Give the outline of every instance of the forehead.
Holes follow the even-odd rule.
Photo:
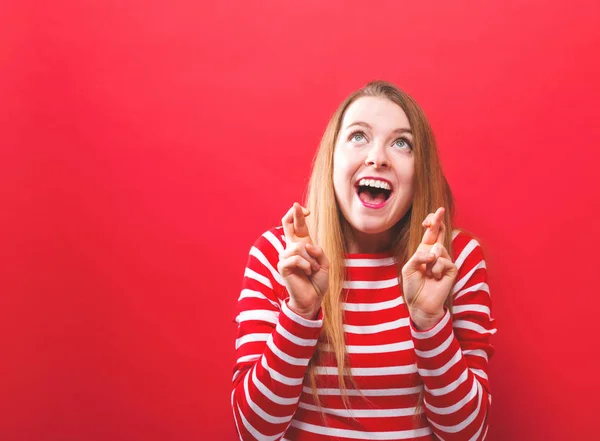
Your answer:
[[[342,127],[345,128],[356,122],[365,122],[375,129],[387,130],[392,131],[400,128],[407,129],[411,129],[407,116],[401,107],[395,103],[387,99],[378,97],[361,97],[355,101],[347,108],[342,121]]]

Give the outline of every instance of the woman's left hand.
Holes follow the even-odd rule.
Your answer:
[[[423,223],[426,230],[421,243],[414,254],[402,269],[402,277],[404,297],[412,320],[417,328],[421,330],[428,329],[438,323],[445,314],[444,305],[452,287],[458,271],[456,266],[452,261],[444,245],[444,240],[446,233],[446,228],[443,222],[445,209],[441,206],[436,212],[427,216]]]

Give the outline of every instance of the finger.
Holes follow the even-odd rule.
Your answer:
[[[434,264],[431,269],[431,274],[436,280],[440,280],[442,278],[446,259],[439,257]]]
[[[442,257],[448,259],[450,259],[449,253],[443,244],[436,242],[435,244],[430,247],[429,248],[429,252],[433,254],[434,254],[436,259]],[[426,249],[426,245],[420,245],[420,248],[425,249]]]
[[[436,217],[437,211],[436,209],[436,212],[428,214],[422,224],[423,227],[426,228],[432,225]]]
[[[440,207],[433,215],[430,219],[429,224],[425,232],[421,243],[426,244],[433,245],[437,240],[439,233],[440,227],[445,211],[444,207]]]
[[[295,208],[293,205],[284,216],[282,219],[282,224],[286,241],[286,243],[293,243],[295,236],[294,232],[293,215]]]
[[[443,245],[445,241],[446,232],[446,228],[444,222],[441,222],[440,228],[436,242]]]
[[[304,214],[307,210],[298,203],[294,203],[293,220],[293,224],[295,232],[296,237],[303,238],[309,237],[309,233],[308,228],[305,221],[305,214]]]
[[[307,244],[306,249],[311,256],[315,258],[318,264],[323,268],[328,269],[329,267],[329,261],[322,248],[316,245],[311,244]]]
[[[437,244],[439,245],[434,245],[436,246],[436,250],[439,250],[439,256],[449,260],[452,261],[452,260],[447,249],[442,245],[444,244]]]
[[[433,276],[436,280],[440,280],[443,276],[455,277],[457,271],[456,266],[452,261],[446,258],[441,257],[437,259],[437,260],[431,271],[432,271]]]
[[[432,270],[434,266],[440,258],[445,258],[443,259],[451,260],[448,252],[446,248],[441,243],[437,242],[430,248],[429,252],[435,256],[435,257],[431,262],[427,264],[426,269],[426,273],[428,276],[432,276]],[[421,247],[425,247],[422,244]]]
[[[442,252],[439,248],[439,246],[437,243],[430,247],[429,248],[429,253],[434,257],[426,264],[425,269],[425,274],[429,277],[433,277],[432,269],[436,263]],[[426,248],[427,246],[422,244],[421,247]]]
[[[422,225],[424,228],[428,228],[431,224],[432,216],[433,218],[434,213],[429,213],[423,222]]]
[[[402,269],[403,275],[405,271],[411,273],[417,270],[421,270],[423,265],[427,265],[435,259],[435,255],[429,252],[431,251],[424,246],[416,251]]]
[[[300,271],[309,276],[312,274],[312,271],[310,263],[302,257],[298,255],[296,255],[280,260],[278,264],[278,270],[283,277],[290,275],[291,273]]]
[[[307,249],[307,244],[300,242],[295,242],[287,245],[285,250],[279,255],[279,260],[285,259],[292,256],[297,255],[301,256],[311,264],[312,269],[316,271],[319,270],[320,266],[316,258],[310,255]]]

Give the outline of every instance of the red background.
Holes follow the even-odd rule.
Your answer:
[[[258,234],[277,224],[288,206],[302,199],[315,149],[331,113],[347,94],[372,79],[388,79],[409,91],[426,110],[436,133],[445,169],[458,201],[457,224],[480,236],[487,253],[495,315],[499,326],[490,372],[494,399],[490,441],[592,439],[597,433],[599,303],[598,296],[599,209],[598,184],[600,34],[598,1],[478,2],[225,1],[208,3],[188,0],[118,1],[0,2],[0,436],[2,440],[236,440],[229,402],[235,326],[232,322],[248,249]]]

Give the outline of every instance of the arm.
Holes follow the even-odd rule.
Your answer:
[[[494,321],[490,316],[491,300],[487,283],[486,267],[481,248],[477,241],[464,234],[459,233],[454,242],[455,248],[461,250],[456,260],[458,275],[452,291],[453,299],[452,316],[448,310],[439,323],[427,331],[419,331],[411,324],[418,369],[425,386],[425,414],[435,434],[442,440],[465,440],[474,441],[483,440],[487,434],[489,413],[491,398],[487,374],[488,360],[493,354],[493,349],[489,342],[490,336],[496,332]]]
[[[280,439],[287,428],[297,408],[308,363],[315,349],[322,324],[321,313],[316,320],[308,320],[292,312],[287,305],[287,300],[281,300],[284,291],[282,279],[277,270],[278,257],[284,247],[279,238],[281,230],[272,230],[259,238],[251,250],[244,276],[242,291],[238,301],[236,352],[237,360],[234,367],[232,405],[236,425],[241,440],[255,440],[274,441]]]

